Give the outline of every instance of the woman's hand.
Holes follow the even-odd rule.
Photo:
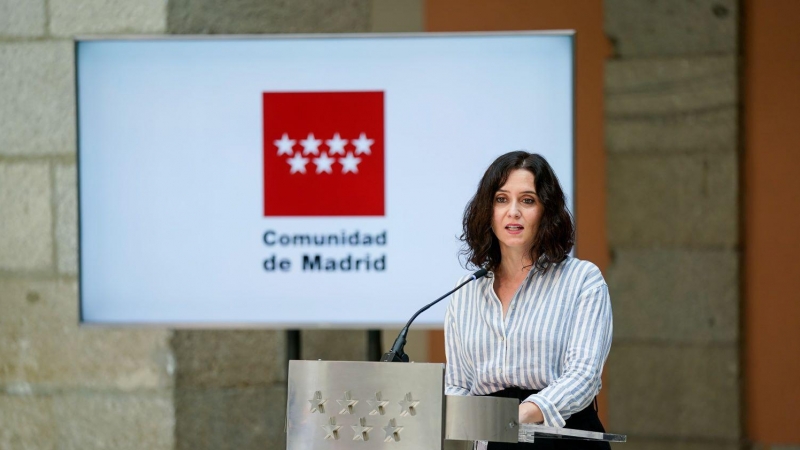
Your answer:
[[[542,423],[544,420],[542,412],[536,403],[530,402],[524,402],[519,405],[519,423]]]

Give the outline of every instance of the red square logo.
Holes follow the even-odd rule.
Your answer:
[[[273,93],[263,93],[264,145],[264,216],[381,216],[385,215],[384,150],[384,92],[319,92]]]

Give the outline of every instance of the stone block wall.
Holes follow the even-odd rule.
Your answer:
[[[399,3],[389,0],[309,0],[298,2],[238,0],[223,2],[207,0],[0,0],[0,449],[62,449],[285,448],[284,421],[286,387],[286,337],[283,331],[249,330],[179,330],[113,327],[80,327],[78,321],[78,237],[74,36],[90,35],[187,33],[196,34],[320,33],[383,31],[422,31],[422,0]],[[301,357],[317,359],[363,360],[367,357],[365,331],[304,330]],[[423,333],[414,341],[424,350]]]
[[[174,448],[173,363],[169,330],[81,327],[78,322],[76,132],[73,35],[96,33],[159,33],[165,31],[166,7],[160,0],[139,2],[116,0],[0,0],[0,449],[170,449]]]
[[[737,0],[670,1],[605,0],[605,28],[616,52],[606,65],[606,146],[608,154],[608,225],[612,262],[607,273],[615,316],[614,346],[607,365],[610,428],[630,435],[625,450],[680,448],[738,449],[741,445],[741,377],[739,313],[739,124],[738,49],[739,19]]]
[[[210,0],[0,0],[0,449],[62,449],[283,448],[283,413],[285,402],[285,334],[273,331],[95,328],[78,326],[76,146],[73,35],[99,34],[349,32],[422,30],[422,1],[364,0],[307,0],[300,2],[240,0],[217,2]],[[739,13],[737,0],[671,1],[605,0],[606,30],[616,49],[606,75],[609,239],[614,258],[607,277],[613,294],[616,321],[615,344],[607,367],[610,428],[630,434],[625,449],[739,449],[741,434],[739,299],[738,58]],[[303,331],[303,357],[330,359],[364,359],[366,344],[363,331]]]
[[[286,400],[286,353],[284,333],[280,331],[250,330],[181,330],[174,333],[171,345],[176,356],[177,368],[175,382],[175,433],[177,449],[285,449],[284,427]]]

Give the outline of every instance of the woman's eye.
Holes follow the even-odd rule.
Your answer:
[[[535,204],[535,200],[531,198],[525,198],[524,200],[523,198],[523,203],[530,204]]]
[[[506,198],[502,197],[498,197],[494,200],[498,203],[504,203],[506,200]]]

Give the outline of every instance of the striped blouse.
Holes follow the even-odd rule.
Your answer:
[[[599,269],[590,262],[569,257],[544,273],[531,271],[512,299],[504,319],[501,303],[494,290],[492,274],[467,285],[452,295],[445,318],[446,368],[446,395],[485,395],[510,387],[541,391],[524,400],[536,403],[543,412],[545,426],[563,427],[567,418],[589,405],[600,390],[602,369],[610,348],[612,331],[612,315],[607,286]]]

